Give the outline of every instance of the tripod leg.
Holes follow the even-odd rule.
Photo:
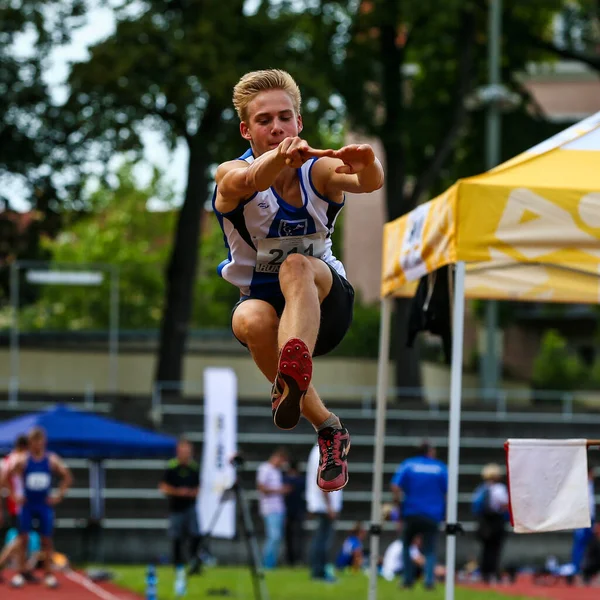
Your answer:
[[[201,543],[202,548],[203,548],[211,554],[209,545],[212,534],[224,507],[225,503],[229,500],[235,498],[232,488],[229,488],[223,492],[220,498],[208,528],[204,534],[201,533],[202,542]]]
[[[238,483],[236,489],[239,508],[242,516],[242,525],[246,541],[248,554],[249,564],[252,576],[253,582],[255,600],[269,600],[269,596],[257,541],[248,503],[243,490]]]

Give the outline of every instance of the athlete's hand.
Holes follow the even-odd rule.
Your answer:
[[[60,503],[63,499],[63,496],[59,494],[55,494],[50,496],[47,498],[47,504],[50,506],[55,506]]]
[[[285,159],[285,164],[293,168],[300,168],[310,157],[332,156],[333,150],[323,150],[311,148],[306,141],[299,137],[287,137],[278,145],[278,155]]]
[[[342,160],[345,164],[336,168],[336,173],[347,174],[353,174],[358,173],[375,162],[375,155],[371,146],[367,144],[360,145],[354,144],[345,146],[326,155]]]
[[[13,497],[13,500],[17,506],[22,506],[25,502],[25,497],[21,495],[17,495]]]

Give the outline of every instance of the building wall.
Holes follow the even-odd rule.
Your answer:
[[[109,385],[109,355],[103,352],[67,351],[44,351],[27,349],[20,352],[20,390],[26,392],[82,395],[87,388],[97,394],[107,394],[112,392]],[[315,363],[313,379],[315,385],[325,400],[372,401],[377,381],[377,361],[371,359],[319,358]],[[202,377],[204,369],[211,367],[221,367],[232,368],[237,374],[240,398],[256,400],[268,399],[269,384],[258,370],[249,356],[205,355],[187,355],[185,362],[184,394],[197,397],[203,393]],[[156,356],[151,353],[128,353],[119,356],[118,394],[123,395],[151,395]],[[431,403],[442,396],[441,402],[446,402],[449,391],[450,373],[447,366],[422,362],[421,371],[425,398]],[[8,349],[0,349],[0,390],[8,391],[8,383],[10,376],[10,365]],[[464,377],[463,389],[475,389],[478,384],[475,376],[467,373]],[[390,364],[389,387],[393,387],[394,368]]]

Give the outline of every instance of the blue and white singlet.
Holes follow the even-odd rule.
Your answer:
[[[41,459],[37,460],[30,456],[28,457],[24,467],[23,478],[25,499],[28,505],[39,506],[46,506],[47,499],[51,491],[52,481],[52,472],[49,455],[45,454]]]
[[[297,171],[304,203],[302,207],[293,207],[279,196],[273,187],[255,194],[228,213],[220,213],[216,208],[216,188],[213,197],[213,209],[223,231],[229,255],[218,267],[219,275],[240,289],[242,295],[257,298],[267,298],[281,294],[278,277],[279,267],[290,253],[300,253],[320,258],[342,276],[346,278],[344,266],[332,253],[332,235],[336,219],[344,204],[328,200],[315,189],[311,176],[311,170],[317,158],[308,161]],[[240,159],[252,164],[254,157],[249,149]]]

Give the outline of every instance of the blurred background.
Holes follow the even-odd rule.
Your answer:
[[[77,0],[49,1],[0,1],[0,419],[11,419],[64,403],[175,437],[185,434],[200,456],[204,437],[203,372],[208,366],[232,367],[238,380],[238,442],[247,460],[243,476],[256,515],[255,471],[283,443],[303,471],[314,437],[304,421],[292,435],[277,431],[270,423],[267,386],[244,349],[232,337],[228,322],[238,291],[215,275],[224,256],[223,237],[210,205],[216,165],[245,152],[231,100],[232,87],[246,71],[270,67],[288,70],[301,86],[306,138],[315,146],[336,147],[361,140],[373,144],[386,169],[386,187],[365,197],[349,197],[333,241],[358,295],[353,327],[339,349],[316,364],[315,385],[353,432],[352,478],[337,527],[336,545],[370,512],[382,227],[463,177],[486,171],[600,109],[600,3],[596,0],[335,0]],[[477,555],[471,497],[486,462],[503,463],[502,443],[506,437],[590,437],[600,422],[600,346],[597,305],[469,302],[465,327],[463,413],[458,514],[468,533],[458,541],[459,564]],[[158,489],[167,457],[107,458],[102,511],[95,510],[87,457],[67,458],[76,480],[73,489],[58,510],[56,545],[74,560],[141,563],[169,554],[166,501]],[[412,349],[405,346],[408,300],[395,301],[392,360],[395,364],[386,439],[384,501],[391,501],[389,482],[399,462],[426,436],[446,461],[449,377],[440,339],[424,335]],[[572,540],[568,533],[509,538],[505,554],[513,563],[542,562],[551,554],[568,563]],[[223,542],[228,564],[245,561],[244,546]],[[103,542],[88,549],[85,537],[99,526]],[[395,524],[385,524],[384,542],[394,539]]]

